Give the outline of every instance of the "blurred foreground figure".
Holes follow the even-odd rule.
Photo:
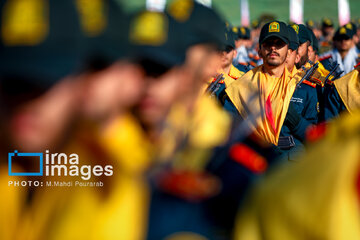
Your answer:
[[[360,150],[359,146],[360,140],[359,130],[360,126],[360,116],[358,112],[351,115],[345,115],[326,127],[322,126],[311,132],[318,142],[313,142],[308,154],[302,156],[299,164],[281,167],[273,172],[259,184],[240,210],[235,229],[235,239],[246,239],[250,240],[263,239],[288,239],[292,240],[319,239],[333,240],[338,239],[347,239],[351,240],[360,239]]]
[[[181,67],[184,72],[176,72],[179,76],[169,75],[178,67],[174,67],[156,78],[158,81],[171,83],[173,79],[180,80],[177,91],[173,93],[176,97],[163,125],[163,130],[158,141],[159,152],[155,159],[154,165],[149,174],[152,188],[149,218],[148,239],[229,239],[232,231],[236,210],[250,183],[258,176],[266,171],[268,163],[262,154],[266,155],[266,150],[258,153],[242,141],[251,133],[246,127],[239,127],[208,93],[204,93],[203,85],[208,83],[209,77],[213,78],[223,62],[220,53],[228,44],[225,34],[225,27],[223,21],[214,10],[192,1],[179,0],[169,6],[168,12],[179,21],[183,21],[188,32],[185,39],[188,44],[185,63]],[[157,58],[154,53],[150,59],[153,63]],[[173,50],[167,50],[174,56],[179,55]],[[162,104],[169,104],[169,100],[164,99]],[[231,59],[226,65],[231,67]],[[257,143],[255,139],[252,143],[255,147]],[[158,52],[162,51],[162,47],[158,47]],[[153,89],[154,93],[162,89]],[[257,147],[262,150],[266,148]]]
[[[140,132],[132,120],[122,117],[120,134],[117,128],[118,118],[128,112],[128,108],[135,103],[142,89],[142,70],[133,64],[124,61],[113,63],[124,55],[124,43],[120,29],[124,30],[123,13],[113,1],[93,2],[76,2],[64,0],[47,3],[36,1],[1,1],[3,35],[2,35],[0,76],[1,102],[1,133],[6,140],[1,142],[1,179],[0,192],[8,198],[2,199],[0,206],[1,224],[0,239],[139,239],[143,237],[145,225],[142,207],[146,206],[146,189],[140,176],[149,157],[143,144],[144,151],[134,151],[134,145],[139,146],[142,139]],[[65,174],[62,167],[59,175],[52,176],[46,175],[36,177],[28,176],[8,176],[6,156],[15,150],[20,152],[51,153],[76,154],[79,164],[65,164],[73,169],[79,168],[76,176]],[[14,161],[11,168],[15,172],[38,171],[37,161]],[[43,186],[10,186],[7,181],[43,181]],[[76,180],[87,187],[75,186]],[[28,18],[22,18],[24,9]],[[89,9],[96,9],[96,16]],[[124,79],[129,80],[128,84],[123,84]],[[92,171],[96,168],[100,172]]]

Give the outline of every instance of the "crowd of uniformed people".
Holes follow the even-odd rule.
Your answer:
[[[252,22],[250,27],[232,26],[217,11],[191,0],[172,0],[163,12],[142,9],[128,13],[114,0],[63,0],[59,1],[27,0],[1,0],[0,83],[0,240],[98,239],[149,240],[170,239],[246,239],[336,239],[353,240],[360,239],[360,101],[359,51],[360,22],[351,22],[336,29],[331,19],[325,17],[319,25],[310,19],[304,24],[287,23],[275,20]],[[16,151],[27,153],[77,153],[81,165],[112,165],[114,175],[94,174],[89,181],[103,185],[90,187],[45,185],[47,181],[64,183],[81,180],[80,176],[12,176],[9,171],[8,153]],[[12,161],[12,171],[20,173],[38,171],[38,162],[28,157],[26,161]],[[41,181],[44,186],[13,186],[10,182]]]

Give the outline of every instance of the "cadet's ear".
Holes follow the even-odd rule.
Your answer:
[[[264,58],[263,57],[261,53],[261,45],[259,45],[258,54],[260,58]]]
[[[292,51],[289,47],[287,53],[287,58],[291,55]]]
[[[301,57],[298,52],[298,50],[295,52],[297,53],[295,59],[295,63],[301,62],[300,61]]]
[[[237,50],[235,48],[233,51],[233,57],[236,57],[237,55]]]

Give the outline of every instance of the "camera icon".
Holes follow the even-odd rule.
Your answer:
[[[18,153],[18,151],[16,150],[12,153],[8,153],[8,175],[11,176],[43,176],[43,153]],[[28,160],[25,158],[30,158],[32,162],[34,157],[38,157],[39,161],[39,171],[23,172],[13,172],[12,165],[13,162],[15,157],[17,158],[21,158],[21,160]]]

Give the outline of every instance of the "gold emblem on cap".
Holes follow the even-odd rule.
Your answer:
[[[346,30],[345,27],[341,27],[339,33],[342,34],[346,34]]]
[[[84,0],[77,0],[76,2],[76,6],[80,15],[80,18],[81,26],[83,30],[88,36],[95,37],[101,34],[104,30],[107,24],[107,19],[105,13],[105,7],[104,0],[90,0],[92,1]]]
[[[346,24],[346,28],[352,30],[353,30],[353,27],[351,23],[347,23],[349,24]]]
[[[169,14],[177,20],[181,22],[185,22],[190,16],[192,12],[194,6],[194,2],[191,0],[174,0],[169,7]]]
[[[332,23],[330,19],[326,19],[325,18],[324,23],[328,25],[332,25]]]
[[[48,14],[49,12],[48,5],[47,1],[43,0],[8,0],[5,4],[2,10],[2,25],[1,27],[3,43],[9,46],[30,46],[37,45],[43,42],[48,35],[49,27],[49,18]]]
[[[168,31],[168,21],[166,17],[163,13],[157,12],[143,12],[136,17],[131,24],[130,27],[129,37],[131,42],[141,45],[148,45],[159,46],[165,43],[167,39]]]
[[[241,27],[240,29],[242,34],[245,35],[246,33],[246,31],[244,27]]]
[[[278,22],[272,22],[271,24],[270,22],[269,28],[269,32],[280,32],[280,26]]]
[[[293,24],[291,27],[295,30],[298,35],[299,33],[299,26],[297,24]]]
[[[234,33],[238,33],[238,28],[237,27],[233,27],[232,30]]]

